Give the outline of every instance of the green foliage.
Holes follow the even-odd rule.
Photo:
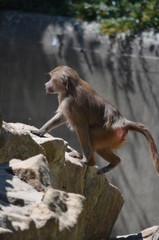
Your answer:
[[[101,26],[102,31],[105,33],[114,34],[118,32],[124,32],[129,30],[133,32],[137,32],[142,30],[147,29],[153,28],[157,30],[159,29],[159,1],[157,0],[148,1],[150,0],[146,0],[142,1],[135,1],[132,3],[133,2],[123,1],[124,4],[126,4],[122,6],[118,5],[118,9],[121,15],[117,16],[115,12],[113,13],[109,19],[103,19]],[[124,11],[121,11],[123,7]],[[112,17],[113,14],[116,17]]]
[[[0,9],[14,9],[26,11],[35,12],[45,13],[53,15],[60,15],[74,17],[79,18],[90,21],[94,20],[101,23],[101,30],[105,33],[113,35],[119,32],[131,31],[134,32],[140,31],[145,29],[154,28],[158,31],[159,25],[159,0],[96,0],[41,0],[0,0]]]

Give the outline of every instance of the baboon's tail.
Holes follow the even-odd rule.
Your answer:
[[[152,136],[149,130],[145,125],[140,123],[127,120],[126,120],[125,124],[126,124],[125,126],[128,130],[135,131],[139,132],[144,135],[147,141],[149,149],[153,162],[155,168],[159,176],[159,156],[156,145]]]

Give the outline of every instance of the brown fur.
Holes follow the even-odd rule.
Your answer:
[[[94,152],[98,153],[104,159],[109,162],[109,165],[99,170],[98,169],[98,174],[110,171],[113,168],[120,163],[120,158],[113,153],[113,150],[119,148],[124,144],[128,130],[138,131],[146,137],[155,168],[159,175],[159,157],[156,146],[149,130],[142,124],[130,121],[123,117],[117,109],[108,101],[102,97],[93,89],[91,85],[81,79],[75,70],[66,66],[59,66],[50,72],[51,80],[45,84],[46,88],[46,92],[52,94],[57,93],[58,95],[59,106],[56,115],[39,130],[33,132],[36,134],[41,136],[52,129],[57,127],[62,124],[67,123],[70,128],[75,130],[79,139],[83,154],[82,162],[89,165],[95,165]],[[78,154],[74,153],[72,155],[76,155],[80,158]]]

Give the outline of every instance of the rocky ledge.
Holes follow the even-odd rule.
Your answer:
[[[77,159],[70,157],[66,150],[68,145],[63,139],[55,138],[48,134],[41,138],[32,134],[31,131],[34,127],[20,123],[8,123],[0,121],[0,210],[0,240],[15,240],[51,239],[70,240],[108,239],[110,235],[112,228],[123,204],[123,198],[117,188],[108,183],[104,175],[98,176],[96,173],[96,168],[83,166]]]

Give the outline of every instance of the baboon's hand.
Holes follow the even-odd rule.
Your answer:
[[[40,130],[41,129],[37,129],[35,130],[31,130],[31,134],[32,133],[40,137],[41,137],[46,133]]]

